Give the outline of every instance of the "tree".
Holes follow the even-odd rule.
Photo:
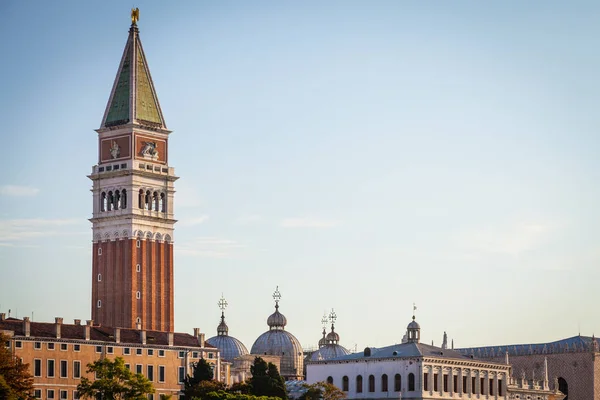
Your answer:
[[[184,388],[183,393],[186,400],[190,400],[194,398],[203,399],[208,393],[221,391],[225,389],[225,385],[224,383],[213,380],[214,374],[212,365],[204,359],[200,359],[197,363],[194,364],[194,368],[191,376],[187,376],[184,382]]]
[[[252,388],[251,393],[256,396],[264,396],[277,397],[286,400],[288,399],[287,392],[285,386],[284,380],[279,373],[277,367],[272,363],[267,363],[260,357],[256,357],[254,363],[251,367],[251,372],[252,376],[249,381],[249,383]]]
[[[299,400],[340,400],[346,397],[345,393],[338,388],[332,384],[320,381],[313,384],[304,384],[304,387],[308,390],[300,396]]]
[[[81,378],[81,383],[77,386],[77,390],[80,397],[93,399],[100,398],[104,400],[132,399],[137,400],[147,400],[147,395],[155,392],[154,388],[149,380],[141,374],[133,374],[130,370],[126,368],[123,358],[118,357],[113,360],[107,358],[101,359],[87,365],[87,374],[95,374],[96,378],[93,382],[86,377]]]
[[[6,335],[0,333],[0,398],[15,399],[31,399],[33,388],[33,378],[29,372],[29,365],[21,362],[18,358],[14,357],[10,350],[4,344],[11,339]]]

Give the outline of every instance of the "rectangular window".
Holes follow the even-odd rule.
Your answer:
[[[96,346],[95,349],[96,353],[102,353],[102,346]]]
[[[153,381],[154,381],[154,370],[153,365],[147,365],[147,376],[148,380]]]
[[[15,348],[22,348],[22,342],[20,341],[15,341]]]
[[[60,393],[60,399],[63,400],[67,400],[68,398],[68,392],[65,390],[61,390]]]
[[[50,350],[54,350],[55,348],[55,344],[53,343],[47,343],[47,349]]]
[[[142,374],[143,372],[143,365],[139,364],[136,364],[136,374]]]
[[[130,348],[126,347],[127,348],[123,348],[123,354],[125,355],[129,355],[130,353]]]
[[[136,355],[142,355],[142,353],[143,349],[139,348],[137,348],[136,351]]]
[[[112,346],[108,346],[107,349],[107,353],[109,354],[113,354],[114,352],[114,348]]]
[[[73,378],[77,379],[81,378],[81,361],[73,361]]]
[[[67,351],[68,349],[68,344],[66,343],[61,343],[60,346],[60,350],[63,351]]]
[[[482,376],[482,378],[480,378],[480,394],[485,394],[485,380]]]
[[[489,394],[490,396],[494,396],[494,381],[495,380],[491,379],[489,381]]]
[[[73,350],[77,352],[81,351],[80,350],[80,345],[78,344],[74,344],[73,346]]]
[[[34,349],[36,350],[40,350],[41,348],[41,343],[39,342],[34,342]]]
[[[438,384],[438,375],[440,374],[434,373],[433,377],[434,381],[433,386],[434,386],[433,390],[434,392],[438,392],[439,391]]]
[[[192,352],[192,358],[198,358],[198,354],[200,353],[196,352]]]
[[[152,394],[148,394],[148,400],[154,400],[154,395]]]
[[[34,359],[34,377],[41,377],[42,375],[42,360],[40,359]]]
[[[474,394],[478,394],[476,386],[476,377],[472,377],[471,388],[471,393]]]
[[[502,379],[499,379],[498,382],[498,394],[501,398],[502,397],[504,396],[504,392],[502,383]]]
[[[208,353],[208,357],[209,359],[213,359],[214,357],[214,353]]]
[[[453,391],[454,393],[458,393],[458,377],[459,376],[455,375],[453,377]]]
[[[185,351],[179,351],[178,356],[180,358],[184,358],[185,356]]]
[[[447,374],[443,374],[443,390],[444,392],[448,392],[448,376]]]
[[[423,382],[424,386],[424,390],[429,390],[428,385],[429,381],[428,377],[428,373],[424,373]]]
[[[165,355],[165,351],[163,350],[159,350],[158,352],[158,356],[160,357],[164,357]]]
[[[55,376],[55,360],[47,360],[47,377],[52,378]]]
[[[165,382],[165,366],[159,366],[159,372],[158,381],[161,382]]]
[[[60,360],[60,377],[63,378],[68,378],[68,361],[66,360]]]
[[[185,380],[185,367],[180,366],[178,372],[178,383],[183,383]]]
[[[47,392],[47,398],[50,399],[54,399],[54,390],[52,389],[48,389]]]
[[[131,369],[130,365],[131,364],[127,363],[126,362],[125,367],[128,371],[129,370]]]
[[[38,399],[41,399],[41,389],[35,389],[34,392],[34,397]]]
[[[79,400],[80,398],[78,393],[75,389],[75,391],[73,391],[73,399],[75,400]]]
[[[148,349],[147,351],[147,355],[149,356],[153,356],[154,352],[153,349]]]
[[[463,376],[462,391],[463,394],[467,394],[467,377],[465,376]]]

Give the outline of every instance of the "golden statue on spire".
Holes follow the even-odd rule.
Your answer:
[[[139,20],[139,8],[132,8],[131,13],[131,15],[132,25],[136,25],[138,20]]]

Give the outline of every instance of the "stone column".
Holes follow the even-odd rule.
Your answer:
[[[449,371],[448,378],[449,379],[448,386],[448,390],[450,394],[453,394],[455,390],[454,385],[454,368],[451,367]]]

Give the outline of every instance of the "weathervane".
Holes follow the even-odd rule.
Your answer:
[[[417,309],[416,305],[413,301],[413,314],[412,319],[415,320],[415,312]]]
[[[139,20],[139,8],[132,8],[131,13],[131,17],[132,25],[136,25],[138,20]]]
[[[278,304],[281,298],[281,295],[278,289],[278,286],[276,286],[276,290],[273,294],[273,299],[274,299],[276,304],[276,308],[280,307],[279,306]]]

